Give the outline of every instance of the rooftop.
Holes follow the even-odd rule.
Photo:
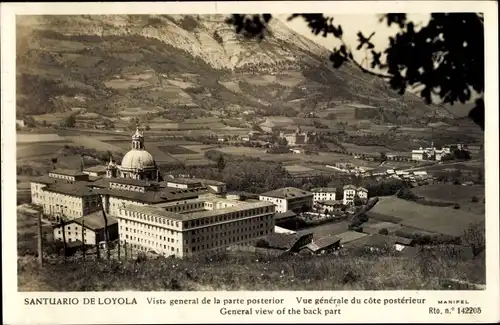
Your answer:
[[[270,248],[274,248],[284,250],[288,250],[292,248],[296,244],[299,239],[308,234],[306,233],[295,233],[291,234],[283,233],[271,233],[265,238]]]
[[[355,187],[357,186],[352,185],[346,185],[342,188],[345,190],[351,189],[354,190],[358,189]]]
[[[174,178],[172,179],[167,179],[166,182],[171,183],[183,184],[187,185],[196,184],[201,184],[201,181],[197,179],[191,178]]]
[[[72,220],[75,222],[83,226],[92,230],[97,230],[101,229],[105,227],[105,216],[103,212],[104,211],[96,211],[96,212],[89,214],[79,218]],[[108,227],[114,224],[118,223],[118,220],[108,214],[107,217],[107,223]]]
[[[285,199],[289,199],[303,197],[311,196],[312,194],[313,193],[298,188],[290,187],[285,187],[287,188],[283,188],[267,192],[260,194],[262,196],[278,198]]]
[[[223,182],[218,181],[214,180],[206,179],[195,178],[193,179],[205,185],[220,186],[225,185],[225,183]]]
[[[288,210],[288,211],[280,213],[275,213],[274,218],[275,216],[275,220],[290,218],[296,217],[296,213],[290,210]]]
[[[87,167],[89,168],[84,168],[84,171],[93,172],[106,172],[106,166],[102,165],[95,165],[97,166]]]
[[[355,241],[369,235],[361,233],[360,232],[352,231],[347,231],[340,234],[335,235],[341,239],[341,244],[344,244]]]
[[[167,211],[161,207],[157,206],[143,206],[129,205],[125,206],[126,210],[138,212],[166,218],[173,219],[181,221],[186,221],[198,219],[230,213],[245,210],[256,208],[267,207],[274,207],[273,203],[261,201],[257,201],[252,203],[242,202],[239,204],[225,208],[210,210],[187,213],[181,214]]]
[[[82,183],[77,182],[73,183],[53,183],[41,189],[45,191],[62,194],[73,196],[81,197],[97,195],[99,194],[99,190],[93,189],[88,186],[87,187],[87,183]]]
[[[159,187],[159,183],[155,181],[146,180],[142,180],[127,178],[109,178],[108,180],[108,184],[110,183],[114,183],[130,185],[136,186],[149,187]]]
[[[328,235],[308,244],[307,246],[310,250],[315,252],[316,251],[322,249],[327,248],[330,246],[340,242],[341,238],[334,236]]]
[[[309,191],[313,192],[336,192],[336,188],[329,187],[325,187],[323,188],[314,188]]]
[[[82,171],[67,169],[55,169],[51,171],[48,172],[51,173],[63,175],[70,176],[85,176],[87,175],[81,172]]]
[[[104,188],[97,190],[100,194],[112,196],[134,201],[152,204],[185,199],[194,198],[198,197],[198,196],[207,192],[205,188],[183,189],[162,190],[154,191],[140,192],[124,190]]]

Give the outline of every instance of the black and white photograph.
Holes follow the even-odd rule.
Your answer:
[[[1,194],[16,194],[16,211],[8,212],[17,229],[17,291],[24,293],[104,292],[359,291],[483,291],[487,289],[486,226],[489,218],[498,219],[498,211],[486,212],[486,199],[496,201],[486,190],[488,161],[488,148],[498,149],[497,139],[486,139],[486,90],[485,81],[485,13],[470,11],[335,13],[334,5],[329,13],[265,13],[240,14],[240,9],[224,13],[86,14],[27,14],[15,16],[15,78],[15,137],[1,139],[15,146],[15,183]],[[227,306],[227,314],[248,314],[241,307]]]

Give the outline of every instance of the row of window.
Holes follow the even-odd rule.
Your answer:
[[[250,232],[255,232],[256,230],[258,231],[263,228],[264,228],[264,224],[259,224],[261,225],[256,226],[241,228],[219,233],[211,233],[206,235],[196,236],[194,236],[196,237],[191,239],[191,244],[196,243],[202,242],[206,240],[219,239],[217,238],[238,235],[245,233],[246,235],[242,235],[242,236],[246,236]],[[185,244],[189,244],[189,240],[184,240]],[[259,231],[262,232],[264,231]]]
[[[229,221],[242,218],[243,217],[248,217],[260,214],[272,212],[270,207],[266,207],[264,208],[259,208],[247,210],[238,211],[230,213],[209,217],[197,219],[185,222],[183,222],[183,227],[186,228],[196,227],[224,221]],[[150,222],[154,222],[159,224],[163,224],[171,226],[179,227],[179,221],[174,221],[163,217],[153,216],[148,214],[132,211],[122,210],[122,215]]]
[[[135,248],[145,248],[146,244],[151,249],[157,248],[161,248],[165,250],[169,250],[172,252],[179,252],[179,248],[176,248],[172,246],[165,244],[163,244],[149,240],[134,236],[128,236],[127,234],[126,239],[133,241],[140,244],[129,243]],[[143,249],[146,250],[148,249]]]
[[[135,186],[127,184],[113,183],[111,183],[109,184],[110,188],[133,191],[141,192],[145,192],[145,188],[142,186]]]

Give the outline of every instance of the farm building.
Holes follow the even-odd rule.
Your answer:
[[[341,247],[340,244],[341,238],[334,236],[329,235],[321,238],[315,241],[314,240],[305,247],[310,251],[315,254],[322,254],[339,249]]]
[[[279,249],[285,251],[294,252],[298,252],[312,241],[313,236],[313,232],[300,232],[298,233],[290,234],[276,233],[272,233],[268,235],[265,239],[269,248],[274,249]]]

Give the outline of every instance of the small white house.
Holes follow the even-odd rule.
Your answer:
[[[357,188],[353,185],[347,185],[343,187],[343,204],[346,205],[350,205],[354,204],[354,197],[356,196]]]
[[[335,201],[336,199],[336,188],[314,188],[310,190],[313,194],[313,203],[316,204],[317,202],[324,201]]]

